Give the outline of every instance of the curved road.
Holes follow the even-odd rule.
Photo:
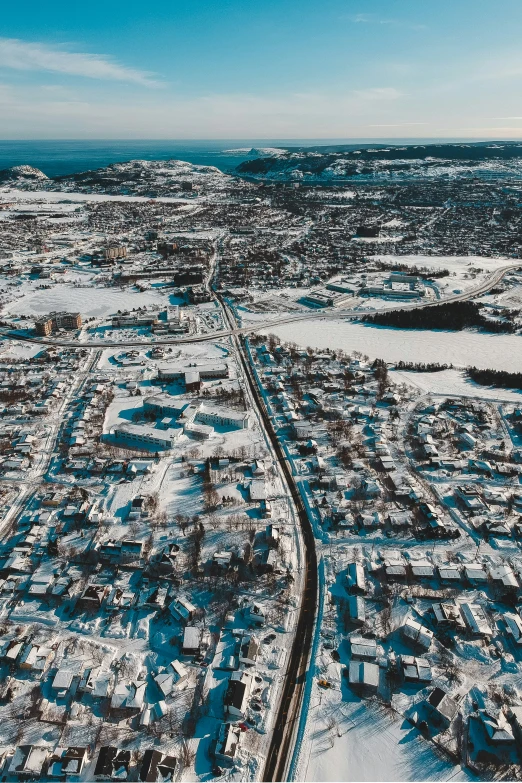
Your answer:
[[[337,310],[307,312],[292,316],[287,316],[251,325],[223,330],[217,332],[197,335],[181,338],[169,338],[153,340],[131,340],[123,342],[119,341],[101,340],[86,342],[82,342],[78,340],[65,340],[21,335],[10,330],[0,329],[0,337],[38,344],[54,346],[84,348],[88,350],[94,350],[102,348],[147,347],[154,345],[172,345],[196,342],[214,341],[233,335],[244,335],[295,321],[321,319],[357,318],[366,313],[360,310]],[[521,261],[498,269],[479,285],[464,292],[431,302],[402,303],[398,306],[385,310],[389,312],[395,310],[407,310],[432,307],[448,303],[468,300],[485,293],[498,284],[509,271],[522,268]]]

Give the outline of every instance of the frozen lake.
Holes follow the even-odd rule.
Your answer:
[[[263,330],[265,333],[272,332],[285,341],[320,349],[341,349],[348,353],[359,351],[372,359],[381,358],[388,361],[435,362],[452,364],[456,366],[473,366],[511,371],[522,371],[522,337],[518,335],[497,335],[471,331],[452,332],[440,331],[404,330],[338,321],[317,319],[312,321],[298,321]]]

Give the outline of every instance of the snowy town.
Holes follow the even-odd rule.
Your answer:
[[[522,286],[520,185],[502,177],[474,189],[475,208],[468,207],[469,184],[408,180],[391,185],[340,182],[342,159],[328,176],[300,169],[306,156],[270,150],[257,154],[233,175],[180,161],[133,161],[54,180],[29,165],[0,171],[0,756],[1,780],[133,781],[382,780],[445,780],[521,780],[522,740]]]

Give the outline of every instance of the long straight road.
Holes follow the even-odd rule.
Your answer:
[[[313,529],[305,506],[288,461],[281,446],[265,404],[244,343],[244,338],[233,333],[237,330],[230,328],[231,333],[249,390],[251,402],[257,409],[274,457],[277,461],[281,477],[287,488],[299,526],[298,533],[302,539],[304,559],[300,564],[301,578],[301,595],[297,622],[294,632],[294,637],[285,673],[280,700],[263,775],[263,781],[281,781],[286,779],[286,774],[292,754],[295,736],[298,726],[312,647],[318,600],[318,566]],[[226,320],[232,327],[233,316],[222,299],[220,303]]]

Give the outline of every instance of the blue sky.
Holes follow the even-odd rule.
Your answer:
[[[153,0],[149,3],[132,0],[91,0],[87,3],[30,0],[3,5],[0,27],[0,138],[158,138],[162,139],[333,138],[522,138],[522,3],[518,0],[437,0],[431,3],[420,0],[225,0]]]

